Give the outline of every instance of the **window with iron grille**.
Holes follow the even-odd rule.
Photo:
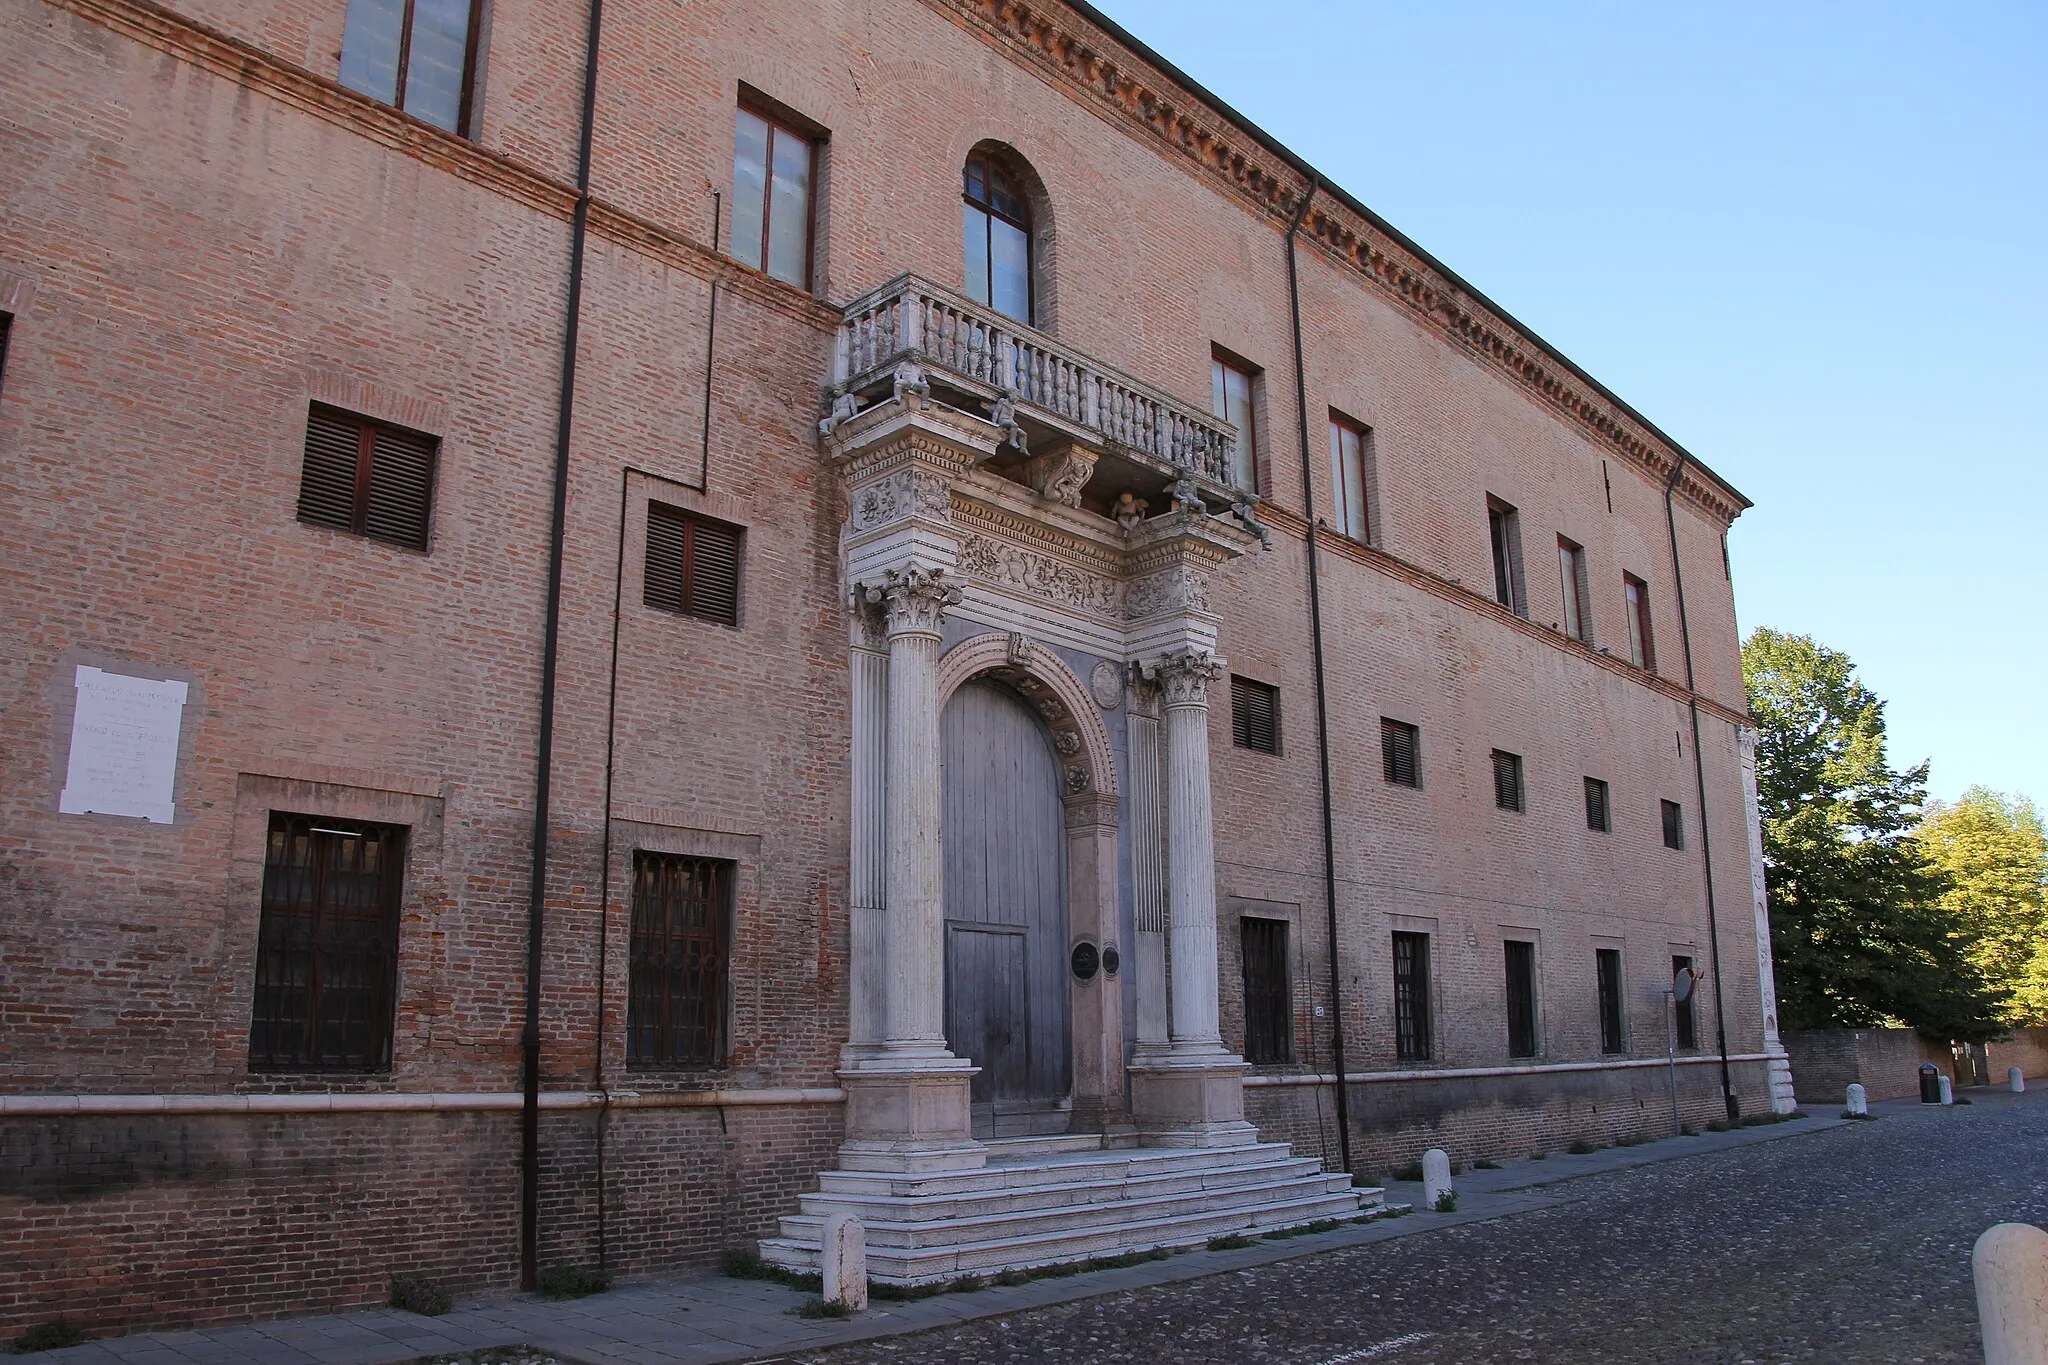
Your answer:
[[[1586,822],[1588,829],[1607,833],[1611,827],[1609,785],[1606,781],[1587,776],[1584,780]]]
[[[1533,942],[1510,940],[1505,942],[1506,1007],[1510,1058],[1534,1057],[1538,1051],[1536,1013],[1536,946]]]
[[[1493,750],[1492,759],[1496,803],[1499,808],[1520,812],[1524,807],[1523,770],[1521,756],[1504,751]]]
[[[1617,1054],[1625,1051],[1622,991],[1621,953],[1619,949],[1596,948],[1596,970],[1602,1053]]]
[[[437,438],[374,421],[315,403],[309,410],[297,519],[416,550],[428,549],[438,446]]]
[[[1236,746],[1270,754],[1279,754],[1279,696],[1277,687],[1233,675],[1231,681],[1233,741]]]
[[[341,85],[401,109],[442,129],[464,136],[474,135],[473,89],[480,37],[482,4],[472,0],[349,0],[344,28],[339,76]]]
[[[1660,802],[1662,821],[1663,840],[1666,847],[1676,850],[1683,848],[1683,828],[1681,807],[1676,802],[1665,800]]]
[[[249,1042],[249,1066],[252,1071],[384,1071],[391,1065],[397,941],[407,828],[273,811],[268,831]]]
[[[648,503],[646,559],[643,596],[647,606],[732,626],[738,625],[742,529],[657,502]]]
[[[635,852],[631,907],[628,1021],[628,1063],[638,1067],[684,1066],[713,1067],[725,1064],[733,865],[729,862],[641,850]]]
[[[1690,994],[1683,1000],[1676,999],[1674,994],[1673,1004],[1675,1045],[1680,1050],[1695,1050],[1698,1046],[1695,1006],[1695,996]],[[1672,976],[1676,980],[1681,972],[1691,972],[1694,960],[1688,955],[1672,955]]]
[[[1247,917],[1241,919],[1242,967],[1245,1020],[1245,1060],[1254,1064],[1279,1064],[1293,1061],[1292,1014],[1288,970],[1288,923],[1283,920]]]
[[[1429,979],[1430,971],[1429,934],[1395,931],[1392,936],[1396,1048],[1397,1058],[1404,1060],[1429,1060],[1432,1054],[1432,1023]]]
[[[1383,776],[1386,782],[1411,787],[1419,787],[1419,728],[1411,724],[1382,717]]]

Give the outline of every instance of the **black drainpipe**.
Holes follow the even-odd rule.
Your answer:
[[[1319,560],[1313,492],[1313,474],[1306,407],[1305,372],[1295,239],[1312,199],[1321,186],[1318,177],[1312,177],[1287,228],[1286,237],[1304,512],[1308,525],[1308,583],[1313,653],[1321,793],[1322,830],[1330,954],[1331,1037],[1341,1168],[1351,1171],[1348,1111],[1348,1081],[1345,1065],[1332,804],[1332,786],[1328,731],[1328,709],[1319,582]]]
[[[1732,1087],[1726,1033],[1715,893],[1700,734],[1700,721],[1694,665],[1675,523],[1673,494],[1690,457],[1680,451],[1664,491],[1674,581],[1685,664],[1696,782],[1697,812],[1709,930],[1721,1085],[1727,1118],[1732,1121],[1739,1118],[1739,1101]]]
[[[542,955],[548,856],[552,760],[571,433],[588,215],[602,0],[590,0],[588,21],[569,276],[559,395],[537,747],[538,751],[529,902],[524,1029],[522,1033],[522,1092],[520,1248],[521,1287],[530,1293],[537,1287],[538,1263],[540,1026]]]

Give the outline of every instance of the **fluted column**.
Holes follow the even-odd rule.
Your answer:
[[[1223,671],[1216,658],[1204,651],[1188,650],[1166,657],[1153,671],[1164,713],[1168,870],[1167,880],[1170,953],[1170,1035],[1176,1050],[1220,1050],[1213,822],[1209,749],[1207,685]]]
[[[889,669],[885,767],[885,823],[888,834],[884,877],[886,906],[884,1048],[894,1055],[946,1057],[943,1012],[944,931],[940,767],[940,717],[937,678],[943,608],[960,600],[960,591],[946,582],[944,571],[915,569],[890,572],[865,592],[886,611]]]

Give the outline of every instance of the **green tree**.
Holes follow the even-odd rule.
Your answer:
[[[1808,638],[1759,628],[1742,647],[1750,707],[1759,722],[1758,781],[1781,1021],[1788,1029],[1908,1024],[1935,1038],[1979,1041],[1999,1034],[1999,998],[1967,953],[1963,928],[1941,900],[1947,884],[1913,836],[1925,804],[1926,764],[1898,773],[1887,763],[1883,703],[1858,679],[1851,659]]]
[[[2048,842],[2039,813],[2029,801],[1973,787],[1956,804],[1931,806],[1916,836],[1928,861],[1943,873],[1948,886],[1941,896],[1944,907],[1961,925],[1972,963],[1992,985],[2011,993],[1999,1019],[2010,1028],[2048,1023]]]

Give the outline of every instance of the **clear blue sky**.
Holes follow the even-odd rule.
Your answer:
[[[1376,3],[1101,0],[1105,12],[1289,146],[1614,390],[1756,501],[1731,534],[1740,622],[1809,634],[1851,656],[1886,708],[1895,765],[1932,759],[1931,792],[1949,800],[1974,783],[2048,800],[2048,291],[2048,4],[1904,4]]]

